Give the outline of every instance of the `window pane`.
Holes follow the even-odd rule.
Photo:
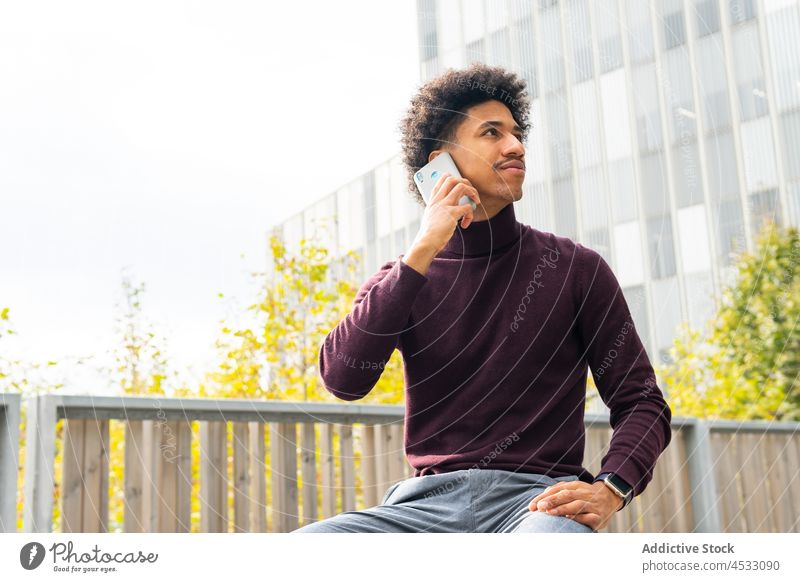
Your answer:
[[[617,223],[633,220],[637,216],[636,193],[632,161],[630,158],[621,160],[610,163],[608,167],[609,177],[609,191],[611,195],[612,205],[612,213],[614,218],[614,222]]]
[[[718,0],[695,0],[694,5],[696,24],[697,36],[700,37],[715,33],[720,30],[718,4]]]
[[[633,221],[614,226],[614,240],[615,272],[621,286],[640,284],[644,282],[644,267],[639,222]]]
[[[589,18],[588,0],[568,0],[566,7],[565,29],[571,52],[571,60],[573,83],[578,83],[592,77],[593,73],[592,36]]]
[[[800,177],[800,111],[797,111],[789,113],[785,113],[779,117],[779,124],[783,157],[784,169],[787,179],[792,180]]]
[[[800,9],[795,2],[792,5],[770,13],[767,18],[767,24],[769,51],[775,87],[777,94],[777,105],[779,110],[783,111],[790,108],[800,106],[800,91],[796,83],[800,77],[800,45],[797,40],[800,36]]]
[[[468,44],[466,48],[467,58],[467,63],[480,62],[485,62],[485,52],[484,41],[485,40],[481,39]]]
[[[753,241],[757,238],[761,230],[767,221],[773,222],[779,225],[781,224],[781,214],[777,188],[765,191],[753,193],[749,197],[749,203],[751,219],[751,226]]]
[[[611,264],[610,234],[608,228],[600,228],[586,231],[582,241],[584,245],[596,251],[605,259],[607,263]]]
[[[577,239],[577,232],[576,209],[572,181],[569,179],[553,183],[553,190],[556,227],[556,234],[573,239]]]
[[[699,160],[697,142],[689,142],[674,147],[672,157],[673,179],[676,197],[676,203],[679,208],[700,203],[704,201],[701,172]]]
[[[508,28],[504,28],[491,34],[490,39],[490,57],[489,64],[498,65],[505,67],[511,66],[510,48],[509,33]]]
[[[532,19],[528,17],[515,22],[511,27],[511,33],[514,44],[518,47],[519,61],[518,66],[519,72],[528,83],[528,90],[532,99],[538,97],[536,58]]]
[[[631,145],[628,101],[624,70],[620,69],[614,72],[606,74],[601,77],[601,90],[605,136],[607,156],[609,161],[629,157],[632,150]]]
[[[687,302],[689,321],[692,326],[698,328],[702,327],[713,315],[714,304],[713,303],[714,291],[711,273],[708,272],[689,274],[684,278],[687,296]]]
[[[377,235],[376,212],[376,201],[374,179],[373,173],[369,172],[360,180],[356,183],[361,182],[361,189],[363,193],[364,201],[364,218],[366,226],[366,236],[368,242],[374,241]]]
[[[636,331],[649,357],[650,350],[649,329],[649,321],[645,291],[643,286],[637,286],[635,287],[623,288],[623,293],[630,311]]]
[[[762,118],[741,124],[741,136],[745,174],[747,190],[751,192],[777,186],[778,181],[772,131],[769,118],[763,116]]]
[[[601,72],[606,72],[622,66],[622,53],[621,40],[619,32],[619,17],[617,0],[592,0],[595,7],[595,20],[597,28],[599,55],[599,60]]]
[[[549,94],[546,99],[549,126],[550,158],[551,170],[554,178],[559,178],[572,174],[572,155],[569,123],[566,103],[563,94]]]
[[[678,228],[679,232],[682,264],[684,274],[688,273],[705,271],[711,269],[711,258],[705,209],[703,205],[691,206],[678,211]]]
[[[678,326],[682,320],[680,302],[680,291],[676,276],[652,282],[654,322],[657,346],[658,350],[670,348],[677,333]]]
[[[645,216],[659,216],[668,213],[670,209],[665,159],[662,153],[655,153],[641,158],[640,164],[641,176],[641,187]]]
[[[732,36],[733,59],[740,113],[743,121],[766,115],[768,111],[768,105],[765,82],[761,64],[760,49],[756,25],[753,23],[735,30]]]
[[[641,0],[625,0],[628,21],[627,26],[628,41],[630,58],[631,62],[635,63],[648,61],[652,61],[654,55],[653,44],[653,34],[651,28],[649,2],[644,2]]]
[[[636,111],[637,134],[639,150],[643,153],[655,151],[661,149],[663,142],[662,130],[658,98],[656,77],[654,63],[644,66],[636,67],[633,72],[634,103]]]
[[[696,114],[694,106],[690,63],[686,51],[682,50],[673,50],[665,54],[663,59],[664,71],[667,82],[663,84],[665,105],[668,109],[670,140],[672,144],[696,135]]]
[[[682,0],[662,0],[660,8],[660,16],[659,20],[662,26],[662,46],[665,51],[681,45],[685,43],[686,39]]]
[[[585,231],[608,226],[607,205],[603,179],[602,170],[599,166],[581,171],[579,178],[580,182],[582,226]]]
[[[711,200],[716,203],[721,199],[739,198],[739,190],[735,152],[731,132],[708,136],[705,141],[706,145],[706,160],[707,164],[709,195]]]
[[[723,201],[713,208],[712,217],[716,234],[718,260],[723,266],[732,264],[732,256],[746,249],[745,234],[741,204],[740,199],[723,200]]]
[[[729,0],[730,14],[731,23],[734,24],[754,18],[757,13],[756,0]]]
[[[648,249],[650,261],[652,278],[659,279],[673,275],[676,271],[674,245],[671,220],[671,216],[659,216],[647,220],[647,227]]]
[[[700,39],[697,43],[695,54],[698,68],[697,72],[699,79],[700,95],[703,102],[703,118],[706,131],[715,131],[730,125],[730,116],[725,63],[721,36],[718,34]]]
[[[581,138],[576,141],[576,156],[579,167],[586,168],[600,163],[601,156],[599,123],[595,87],[592,81],[573,86],[573,96],[572,107],[574,118],[574,125]]]
[[[542,37],[540,45],[542,52],[544,71],[544,88],[545,92],[553,91],[563,86],[564,79],[563,66],[563,54],[561,48],[561,37],[559,12],[557,8],[550,8],[541,12],[540,25]]]

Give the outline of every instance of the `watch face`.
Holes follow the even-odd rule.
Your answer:
[[[613,474],[608,475],[608,480],[617,488],[627,497],[633,489],[630,485],[628,485],[624,480]]]

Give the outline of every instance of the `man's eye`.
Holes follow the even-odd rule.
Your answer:
[[[496,135],[497,133],[497,129],[493,128],[489,128],[484,134],[485,135],[489,133],[490,132],[495,132]]]

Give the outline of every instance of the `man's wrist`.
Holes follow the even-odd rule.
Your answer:
[[[413,242],[407,253],[402,256],[402,261],[423,275],[426,275],[432,261],[438,253],[436,248],[423,239]]]
[[[623,501],[622,506],[617,510],[620,510],[629,504],[634,495],[633,487],[615,473],[609,472],[605,472],[600,474],[595,478],[594,482],[601,482],[619,498]]]

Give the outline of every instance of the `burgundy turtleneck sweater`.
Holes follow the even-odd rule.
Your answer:
[[[654,371],[634,326],[628,306],[612,270],[598,253],[569,239],[517,222],[512,203],[490,219],[457,229],[424,276],[398,258],[385,263],[358,291],[352,311],[330,332],[319,349],[319,371],[326,388],[340,400],[357,400],[370,393],[395,347],[402,352],[405,378],[405,452],[417,476],[470,468],[489,468],[558,476],[575,475],[589,484],[595,477],[583,467],[585,438],[584,414],[588,365],[604,402],[609,408],[613,435],[607,453],[602,457],[600,472],[615,472],[640,494],[651,479],[656,460],[671,440],[671,411],[656,383]]]

